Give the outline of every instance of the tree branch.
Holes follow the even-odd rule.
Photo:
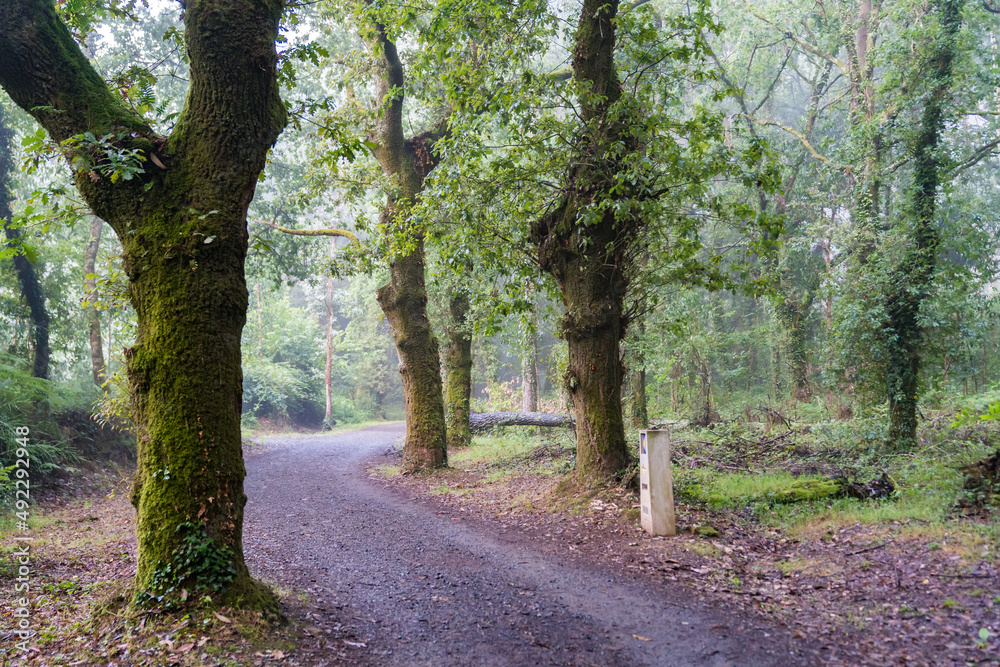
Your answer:
[[[748,120],[761,125],[777,127],[785,131],[798,139],[803,145],[815,158],[828,165],[830,164],[830,160],[816,151],[805,135],[795,129],[774,121],[761,120],[749,115],[744,114]]]
[[[347,238],[351,243],[359,244],[359,240],[355,234],[347,230],[333,229],[326,229],[304,230],[288,228],[278,225],[272,221],[260,220],[255,220],[251,222],[265,225],[285,234],[303,236],[317,237],[318,236],[340,237]]]
[[[112,92],[81,51],[63,22],[58,16],[52,0],[4,0],[0,5],[0,83],[17,105],[26,110],[46,129],[53,140],[59,142],[88,130],[99,136],[121,128],[145,135],[151,134],[150,127]]]
[[[794,34],[791,30],[786,29],[779,26],[754,9],[747,0],[743,0],[746,7],[755,17],[776,29],[783,35],[798,45],[807,52],[830,62],[846,73],[850,71],[844,62]]]

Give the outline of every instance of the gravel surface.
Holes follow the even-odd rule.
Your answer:
[[[818,658],[797,652],[787,631],[696,602],[689,591],[621,573],[600,563],[570,563],[545,545],[516,530],[498,531],[495,526],[429,499],[418,498],[368,477],[365,461],[398,443],[405,432],[401,423],[337,435],[272,438],[247,459],[245,549],[251,570],[272,584],[309,594],[308,633],[332,638],[315,654],[316,664],[331,662],[382,665],[769,665],[816,664]]]

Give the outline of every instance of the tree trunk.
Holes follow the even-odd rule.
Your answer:
[[[806,330],[803,322],[804,314],[808,312],[812,304],[812,298],[807,295],[802,303],[798,303],[793,295],[787,293],[784,299],[779,299],[775,306],[778,320],[782,328],[781,341],[783,345],[782,356],[786,359],[791,375],[791,395],[796,401],[807,402],[812,398],[812,391],[808,379],[808,368]]]
[[[445,364],[447,377],[446,388],[446,399],[448,410],[448,418],[447,429],[449,450],[469,445],[471,441],[470,418],[470,404],[472,384],[472,335],[467,324],[470,306],[468,294],[461,290],[454,290],[450,296],[449,307],[451,320],[448,326],[448,340],[445,357]]]
[[[247,249],[246,212],[268,152],[287,120],[277,89],[275,41],[282,8],[280,1],[188,0],[185,4],[185,38],[191,66],[188,96],[171,137],[159,137],[113,93],[85,59],[48,0],[11,0],[0,4],[0,83],[18,105],[30,112],[58,142],[89,131],[98,137],[121,129],[120,145],[157,160],[135,163],[131,178],[113,178],[97,166],[74,173],[77,187],[95,214],[107,221],[121,241],[130,299],[137,316],[136,342],[124,354],[137,424],[138,465],[131,497],[137,509],[137,551],[136,602],[157,605],[164,594],[176,604],[183,589],[196,601],[207,593],[218,604],[276,608],[273,596],[252,582],[243,557],[244,470],[240,432],[242,385],[240,342],[249,300],[243,267]],[[78,157],[95,158],[81,150]]]
[[[630,366],[630,372],[629,385],[631,397],[631,417],[633,429],[643,430],[648,428],[648,417],[645,361],[642,347],[644,343],[645,327],[644,321],[640,318],[634,325],[634,332],[637,345]],[[648,260],[643,256],[643,267]]]
[[[553,414],[534,412],[495,412],[493,413],[472,413],[470,417],[471,432],[476,434],[483,433],[500,426],[527,426],[550,427],[567,427],[572,428],[576,425],[572,415],[564,414]]]
[[[569,360],[564,380],[575,410],[577,439],[576,476],[583,485],[608,481],[627,467],[630,456],[624,433],[621,394],[624,371],[618,352],[627,326],[623,305],[627,286],[630,250],[643,225],[635,214],[617,214],[612,203],[594,209],[594,202],[641,198],[641,187],[634,193],[613,178],[638,147],[629,127],[633,121],[617,103],[623,94],[614,59],[618,1],[584,0],[574,40],[572,68],[574,77],[581,85],[580,116],[585,125],[581,131],[578,156],[567,171],[566,182],[571,184],[564,199],[532,225],[532,238],[538,250],[539,265],[557,280],[566,310],[560,332],[569,345]],[[589,222],[581,222],[585,212]]]
[[[324,424],[331,425],[332,411],[332,372],[333,350],[333,329],[334,313],[333,290],[333,278],[327,278],[326,285],[326,293],[325,303],[327,320],[326,325],[326,354],[324,378],[325,394],[326,398]]]
[[[538,358],[537,335],[534,331],[528,331],[528,346],[522,361],[523,370],[522,375],[522,411],[527,412],[538,412],[538,373],[537,368]]]
[[[106,380],[106,366],[104,356],[101,329],[100,314],[95,305],[97,298],[96,270],[95,266],[103,229],[104,221],[93,215],[90,226],[90,239],[84,255],[84,274],[85,296],[89,304],[87,309],[89,318],[89,333],[93,379],[97,387],[102,387]]]
[[[12,258],[22,293],[28,306],[32,324],[34,344],[33,375],[38,378],[48,379],[50,350],[49,343],[49,318],[45,303],[45,297],[33,264],[23,253],[19,252]],[[3,226],[6,238],[11,242],[17,242],[21,237],[21,231],[10,226],[13,216],[11,205],[12,196],[10,189],[14,164],[11,146],[14,133],[7,127],[2,108],[0,108],[0,222]]]
[[[646,373],[645,368],[640,367],[632,370],[630,379],[631,399],[631,415],[633,428],[641,430],[647,429],[649,423],[647,403],[646,380]]]
[[[424,280],[423,240],[415,251],[390,263],[390,283],[377,290],[377,299],[387,319],[400,358],[399,369],[402,379],[407,431],[404,445],[403,470],[410,471],[446,465],[447,459],[443,393],[438,345],[426,313],[427,295]],[[383,215],[383,221],[394,216],[392,210],[388,209]]]
[[[405,248],[389,260],[389,283],[377,290],[376,297],[388,321],[400,360],[399,366],[403,387],[407,429],[403,458],[403,469],[408,472],[447,465],[446,424],[438,342],[434,336],[427,314],[426,303],[424,237],[422,231],[411,229],[406,211],[416,200],[422,189],[424,179],[434,166],[433,145],[437,136],[428,132],[405,141],[403,133],[403,91],[406,83],[402,65],[395,46],[382,25],[376,24],[373,29],[376,36],[378,65],[375,82],[379,99],[385,100],[385,108],[379,117],[373,138],[377,144],[373,151],[384,172],[400,190],[389,198],[380,216],[380,227],[390,238],[391,245],[402,244]]]
[[[918,320],[922,303],[930,294],[941,239],[936,220],[938,188],[940,183],[939,164],[935,154],[945,122],[944,108],[951,87],[952,69],[962,18],[964,0],[937,0],[934,4],[940,13],[939,20],[943,34],[935,41],[927,65],[933,73],[930,80],[936,83],[931,94],[925,101],[914,149],[914,182],[911,194],[915,219],[909,247],[890,284],[898,291],[888,296],[889,336],[887,379],[890,420],[887,446],[894,450],[906,450],[916,446],[918,386],[921,357],[922,329]]]

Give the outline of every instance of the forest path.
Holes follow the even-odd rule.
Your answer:
[[[338,435],[270,438],[264,450],[247,458],[245,548],[252,572],[281,586],[312,592],[316,627],[344,625],[336,629],[358,645],[348,653],[359,664],[392,665],[771,665],[816,664],[816,659],[794,654],[787,632],[695,602],[689,590],[625,576],[599,564],[571,563],[515,530],[500,533],[482,521],[369,479],[364,461],[396,444],[404,434],[403,424],[391,424]]]

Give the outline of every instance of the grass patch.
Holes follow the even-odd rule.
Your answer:
[[[1000,434],[983,425],[953,430],[944,419],[924,426],[920,433],[922,445],[917,451],[901,454],[883,451],[884,428],[877,420],[857,419],[849,422],[825,422],[764,430],[760,423],[729,423],[710,429],[686,428],[673,433],[675,493],[679,500],[695,502],[712,509],[746,508],[766,526],[778,527],[793,535],[807,535],[854,524],[900,526],[929,537],[946,527],[963,535],[963,541],[973,546],[1000,537],[1000,525],[995,514],[966,515],[973,511],[959,507],[965,476],[961,469],[996,452]],[[820,491],[824,480],[843,478],[856,482],[876,479],[884,471],[899,485],[894,497],[883,500],[862,500],[846,497],[805,497],[799,502],[783,503],[782,493],[790,488],[805,485]]]
[[[510,472],[528,472],[547,475],[565,474],[572,470],[575,442],[560,429],[550,429],[554,432],[541,437],[523,429],[508,429],[504,431],[499,430],[489,435],[475,437],[470,446],[453,452],[449,452],[449,462],[452,466],[468,470],[480,470],[486,472],[495,481],[504,480]]]

